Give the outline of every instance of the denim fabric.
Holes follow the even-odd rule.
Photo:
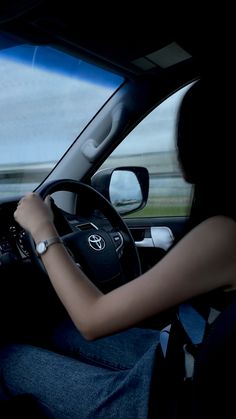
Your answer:
[[[87,341],[78,331],[70,320],[65,320],[54,332],[52,338],[52,345],[53,349],[60,352],[78,359],[82,359],[87,362],[116,370],[131,369],[135,364],[153,344],[159,342],[160,331],[149,329],[131,328],[125,331],[114,334],[111,336],[100,338],[95,341]]]
[[[108,419],[112,418],[121,419],[146,419],[148,415],[150,389],[155,359],[155,354],[159,339],[159,331],[135,328],[91,342],[86,341],[69,321],[60,328],[55,331],[53,338],[53,351],[29,345],[8,345],[0,351],[0,366],[3,383],[8,393],[15,395],[29,393],[35,396],[47,413],[47,417],[58,419],[84,419],[89,418]]]

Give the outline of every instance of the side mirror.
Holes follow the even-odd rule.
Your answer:
[[[149,175],[148,171],[145,167],[131,166],[126,167],[120,167],[113,169],[105,169],[97,172],[91,179],[91,186],[93,187],[105,196],[112,204],[121,215],[129,214],[141,209],[145,206],[148,198],[149,188]]]

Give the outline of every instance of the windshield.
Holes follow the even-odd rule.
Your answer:
[[[48,174],[89,121],[120,85],[124,80],[120,77],[77,58],[49,46],[38,46],[23,44],[18,44],[8,37],[0,34],[0,78],[1,82],[0,97],[0,197],[26,192],[35,188]]]

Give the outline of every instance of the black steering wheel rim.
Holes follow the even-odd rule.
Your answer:
[[[116,261],[114,250],[115,249],[117,255],[117,247],[113,244],[114,233],[110,234],[103,230],[94,233],[105,240],[108,249],[102,258],[102,251],[98,257],[98,252],[92,253],[86,242],[85,248],[79,249],[84,255],[85,263],[80,265],[89,277],[102,291],[106,292],[121,285],[126,282],[128,282],[141,274],[141,266],[138,252],[135,243],[127,225],[119,214],[109,201],[99,192],[87,184],[77,181],[69,179],[60,179],[55,181],[51,181],[44,184],[36,191],[43,199],[56,192],[65,191],[76,193],[80,198],[80,202],[84,207],[85,212],[89,205],[95,209],[100,211],[108,221],[113,229],[119,234],[120,232],[123,242],[122,253]],[[29,251],[33,258],[38,260],[33,242],[31,237]],[[104,274],[105,280],[102,277],[98,280],[96,272],[104,270],[104,266],[106,270]],[[71,239],[71,235],[62,236],[63,241],[66,246]],[[86,240],[86,233],[80,233],[79,241]],[[90,252],[88,257],[92,257],[94,263],[90,263],[90,260],[86,261],[87,253]],[[103,260],[103,264],[100,269],[99,257]],[[107,259],[111,259],[110,265]],[[42,268],[42,263],[38,263]],[[119,238],[116,235],[115,239]],[[94,271],[92,268],[94,264]],[[113,245],[115,246],[112,250]],[[71,242],[69,248],[70,250]]]

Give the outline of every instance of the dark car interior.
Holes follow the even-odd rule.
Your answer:
[[[147,39],[129,31],[128,22],[124,22],[122,35],[118,32],[114,39],[109,36],[100,37],[90,35],[91,27],[86,30],[80,28],[76,2],[72,1],[62,2],[35,0],[18,1],[1,1],[0,10],[0,32],[15,36],[19,43],[26,41],[36,45],[52,45],[62,51],[69,51],[71,55],[79,55],[89,62],[99,64],[102,68],[111,70],[132,81],[134,91],[136,83],[149,91],[149,100],[140,107],[140,115],[148,112],[161,98],[176,90],[183,84],[194,80],[203,74],[209,75],[215,67],[215,53],[207,55],[210,42],[186,36],[179,37],[165,36],[155,30],[147,31]],[[111,174],[107,172],[103,177],[93,176],[101,161],[95,161],[92,169],[87,171],[79,182],[69,179],[57,182],[53,181],[41,185],[38,190],[43,198],[56,191],[66,190],[82,195],[85,202],[93,202],[94,206],[92,212],[89,205],[79,206],[76,218],[66,211],[62,211],[55,205],[54,212],[59,232],[73,255],[80,255],[77,261],[103,292],[107,292],[128,280],[133,279],[163,257],[166,251],[160,248],[152,252],[141,247],[137,250],[135,243],[143,239],[145,232],[153,226],[154,221],[150,219],[143,228],[142,220],[131,219],[126,222],[117,213],[109,201],[108,191]],[[182,411],[178,411],[174,417],[163,416],[163,419],[194,419],[234,417],[234,413],[230,413],[234,406],[233,386],[228,385],[235,376],[236,329],[235,324],[236,305],[234,301],[221,316],[208,339],[203,346],[197,364],[191,395],[187,393],[188,403],[182,405]],[[29,285],[29,295],[32,290],[30,283],[32,275],[47,277],[43,267],[37,258],[32,240],[13,220],[13,214],[20,196],[14,196],[0,203],[0,275],[9,278],[7,289],[14,287],[16,291],[11,304],[18,308],[17,291],[23,276]],[[77,237],[89,237],[91,225],[95,225],[102,238],[113,242],[104,255],[105,271],[100,275],[99,265],[101,261],[94,259],[91,266],[89,246],[78,245]],[[14,417],[22,410],[22,417],[29,418],[42,417],[34,403],[30,398],[17,399],[13,403],[0,403],[0,414],[1,418]],[[168,226],[174,233],[175,238],[179,240],[185,233],[186,219],[158,220],[158,227]],[[186,53],[185,59],[171,50],[164,56],[159,56],[157,61],[151,52],[160,50],[176,40]],[[140,207],[145,206],[147,198],[148,179],[145,170],[139,171],[132,167],[131,171],[136,173],[142,192],[142,201]],[[152,319],[145,326],[158,328],[170,320],[172,313],[167,312],[162,318]],[[140,116],[131,114],[126,130],[121,135],[122,139],[132,128]],[[0,291],[0,303],[12,314],[12,308],[6,305],[4,293]],[[99,31],[100,26],[106,19],[92,23],[94,32]],[[108,24],[114,34],[117,24],[113,22]],[[49,322],[54,320],[53,310],[61,310],[52,306],[52,317]],[[31,260],[37,265],[37,274],[32,266]],[[105,259],[112,260],[111,264],[106,264]],[[106,150],[103,159],[107,156],[110,150]],[[41,296],[38,296],[38,304],[41,305]],[[0,323],[4,329],[4,318]],[[17,277],[17,283],[12,279]],[[217,68],[219,72],[220,62]]]

